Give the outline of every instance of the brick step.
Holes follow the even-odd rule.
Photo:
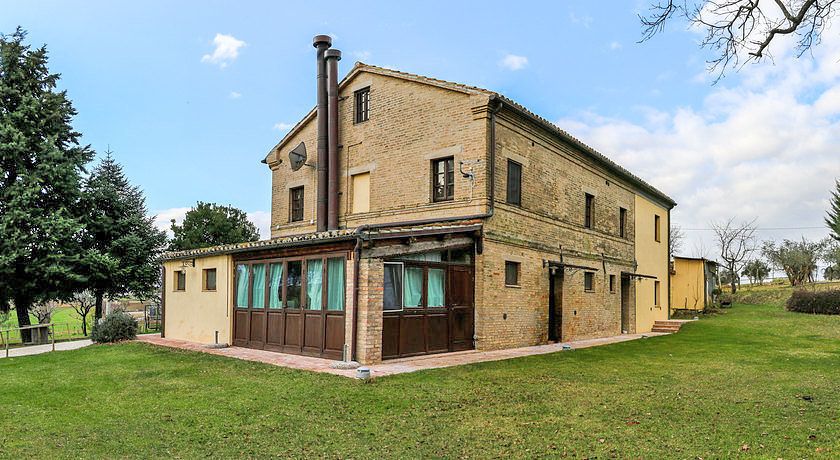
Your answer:
[[[679,331],[683,323],[684,322],[679,321],[674,321],[664,320],[660,321],[655,321],[651,332],[670,333],[675,333]]]

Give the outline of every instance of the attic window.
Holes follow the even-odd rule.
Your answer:
[[[369,120],[370,96],[370,86],[362,89],[355,91],[354,95],[355,105],[355,114],[354,123],[360,123]]]

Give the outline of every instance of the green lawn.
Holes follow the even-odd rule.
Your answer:
[[[723,458],[742,455],[772,458],[840,457],[840,317],[800,315],[769,306],[737,306],[725,313],[685,326],[679,334],[588,349],[388,377],[369,383],[135,343],[12,359],[0,359],[0,457],[160,457],[403,457],[416,458],[561,457]]]

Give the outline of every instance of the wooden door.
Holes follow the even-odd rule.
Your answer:
[[[474,348],[474,271],[472,266],[450,266],[448,270],[447,291],[447,307],[449,311],[449,351],[460,351]]]

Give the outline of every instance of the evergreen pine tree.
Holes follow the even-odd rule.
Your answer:
[[[159,257],[166,244],[166,234],[153,225],[153,219],[148,216],[142,191],[129,183],[120,165],[111,157],[111,151],[104,157],[85,181],[81,207],[84,212],[85,229],[82,241],[86,252],[83,258],[81,273],[86,277],[86,287],[95,295],[95,318],[101,318],[103,311],[103,299],[132,294],[147,299],[153,292],[158,283],[160,275]]]
[[[832,196],[830,200],[830,208],[827,213],[825,221],[829,228],[832,236],[836,241],[840,241],[840,180],[836,180],[836,189],[832,192]]]
[[[55,90],[59,75],[49,72],[46,46],[34,49],[24,43],[26,33],[19,27],[12,35],[0,35],[0,310],[7,311],[14,305],[20,327],[30,325],[29,310],[35,302],[68,297],[82,279],[76,269],[81,254],[80,239],[82,224],[76,211],[81,189],[81,174],[93,155],[88,147],[79,145],[79,133],[72,128],[71,121],[76,112],[65,92]],[[24,341],[29,339],[28,331],[23,334]]]

